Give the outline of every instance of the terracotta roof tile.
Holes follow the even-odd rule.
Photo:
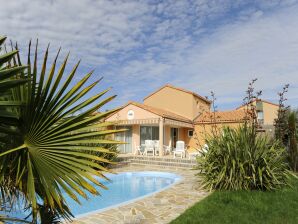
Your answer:
[[[246,114],[244,110],[233,110],[231,111],[227,111],[211,112],[205,112],[195,120],[195,123],[205,123],[224,122],[241,122],[245,121],[246,117]]]

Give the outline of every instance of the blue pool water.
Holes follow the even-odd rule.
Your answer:
[[[136,200],[149,195],[160,191],[179,181],[181,177],[177,175],[172,173],[162,172],[154,172],[148,171],[144,172],[125,172],[117,174],[108,174],[107,176],[111,181],[104,180],[100,181],[109,189],[105,190],[97,186],[95,188],[102,194],[99,196],[95,196],[91,194],[88,194],[88,200],[83,199],[85,198],[80,198],[81,205],[78,204],[65,194],[65,198],[70,209],[75,216],[76,217],[83,216],[89,214],[93,212],[99,212],[106,209]],[[14,214],[9,214],[15,217],[20,217],[24,218],[24,213],[14,212]]]
[[[68,203],[71,210],[75,216],[85,214],[90,212],[105,209],[114,206],[148,195],[162,190],[178,181],[181,178],[175,174],[163,172],[150,172],[125,172],[114,175],[108,175],[111,181],[103,181],[104,185],[108,187],[108,190],[104,190],[97,187],[100,193],[101,191],[101,196],[94,196],[89,193],[89,200],[81,199],[82,205],[72,202]],[[72,200],[67,196],[65,196],[68,202]]]

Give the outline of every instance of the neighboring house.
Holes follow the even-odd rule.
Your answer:
[[[259,99],[253,101],[253,105],[256,107],[257,117],[258,123],[263,130],[266,131],[273,133],[274,128],[274,124],[276,117],[277,119],[278,113],[279,105],[265,100]],[[247,108],[246,105],[243,105],[239,107],[235,110],[244,110]]]
[[[246,119],[244,107],[240,107],[235,110],[230,111],[210,112],[211,101],[193,92],[167,84],[151,94],[144,99],[143,104],[135,102],[129,102],[107,118],[106,121],[116,122],[115,128],[120,129],[124,128],[128,131],[116,134],[115,139],[121,141],[126,142],[126,144],[120,145],[119,149],[121,153],[135,153],[136,147],[145,143],[145,140],[159,140],[160,147],[166,145],[175,148],[175,145],[178,140],[184,141],[188,148],[198,148],[198,140],[204,145],[204,139],[206,135],[211,133],[212,128],[215,124],[219,127],[226,126],[236,127],[243,123]],[[273,124],[276,109],[276,105],[266,101],[258,101],[257,105],[258,109],[258,116],[263,119],[264,124]]]
[[[247,116],[244,110],[233,110],[231,111],[227,111],[209,112],[205,112],[194,121],[195,131],[195,136],[190,140],[189,145],[190,148],[197,148],[203,145],[205,142],[206,137],[207,137],[213,134],[212,132],[220,131],[221,128],[225,126],[229,126],[230,127],[235,128],[244,123],[247,118]]]

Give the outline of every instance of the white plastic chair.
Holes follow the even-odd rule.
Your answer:
[[[139,146],[135,143],[134,142],[135,148],[135,153],[133,154],[138,155],[143,155],[144,153],[143,151],[142,153],[141,146]]]
[[[185,158],[185,142],[183,141],[177,141],[176,143],[176,147],[174,151],[173,150],[174,158],[176,158],[176,155],[180,155],[182,159],[184,156]]]
[[[145,140],[145,154],[147,157],[148,153],[152,153],[153,157],[154,155],[154,145],[152,140]]]
[[[159,154],[159,140],[155,140],[153,141],[154,149],[154,153],[155,155]]]
[[[169,154],[170,155],[172,150],[171,147],[171,139],[169,142],[169,145],[165,145],[163,146],[165,155]]]

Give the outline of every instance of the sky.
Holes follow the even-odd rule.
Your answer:
[[[269,1],[237,0],[138,0],[42,0],[0,0],[0,20],[1,34],[18,43],[21,53],[25,58],[29,40],[39,40],[39,53],[43,53],[48,43],[50,43],[50,60],[54,57],[58,49],[63,48],[59,59],[61,63],[65,54],[70,53],[68,72],[80,58],[82,60],[75,78],[78,80],[91,70],[95,70],[90,82],[104,77],[100,84],[91,92],[90,96],[109,87],[113,87],[109,94],[118,96],[106,107],[111,108],[122,105],[131,100],[141,102],[143,98],[163,85],[167,83],[193,91],[203,96],[209,96],[211,91],[215,92],[219,111],[233,109],[241,104],[248,84],[254,78],[258,78],[255,89],[263,91],[262,99],[278,102],[277,94],[285,84],[290,84],[287,104],[297,108],[298,104],[298,1],[294,0]]]

